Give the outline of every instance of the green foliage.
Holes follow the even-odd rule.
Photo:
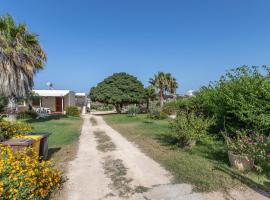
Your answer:
[[[138,114],[139,114],[140,110],[137,106],[133,105],[128,107],[128,111],[126,112],[128,112],[128,116],[134,117],[135,116]]]
[[[141,103],[144,99],[144,88],[142,83],[135,77],[123,72],[124,73],[116,73],[109,77],[105,79],[95,87],[91,88],[90,93],[89,95],[92,101],[95,101],[115,105],[118,112],[120,112],[122,107],[124,104]]]
[[[80,112],[78,108],[79,107],[74,106],[70,106],[66,108],[66,115],[71,116],[75,116],[76,117],[80,116]]]
[[[36,112],[33,110],[26,110],[28,111],[23,111],[19,113],[18,112],[17,118],[20,119],[36,119],[38,116],[37,112]]]
[[[183,147],[189,147],[197,141],[201,139],[206,135],[208,130],[210,126],[214,122],[210,119],[206,118],[201,115],[197,115],[193,112],[179,112],[177,115],[176,119],[175,119],[171,122],[172,136],[176,138],[179,142],[179,144]]]
[[[3,112],[8,103],[8,101],[6,97],[4,97],[0,96],[0,113]]]
[[[250,67],[244,66],[229,71],[218,81],[206,87],[202,88],[199,94],[199,99],[203,102],[202,104],[208,109],[209,113],[215,115],[218,120],[218,124],[221,128],[225,124],[230,133],[235,133],[236,130],[244,129],[253,131],[257,130],[266,134],[270,131],[270,75],[269,73],[270,69],[265,67],[257,68],[259,67]]]
[[[176,114],[176,113],[179,109],[178,105],[178,101],[170,101],[172,102],[165,103],[165,104],[162,109],[162,111],[168,115]]]
[[[148,115],[148,118],[156,120],[160,120],[165,119],[168,117],[166,113],[162,112],[162,109],[159,107],[154,105],[153,104],[150,108]]]

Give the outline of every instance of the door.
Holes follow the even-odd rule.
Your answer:
[[[56,112],[63,112],[62,107],[62,97],[57,97],[55,98],[56,102],[56,107],[55,105],[56,109]]]

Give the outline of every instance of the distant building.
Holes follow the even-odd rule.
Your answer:
[[[193,90],[188,90],[185,96],[191,97],[195,96],[195,91]]]

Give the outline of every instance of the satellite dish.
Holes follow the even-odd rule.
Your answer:
[[[47,82],[46,85],[50,88],[48,89],[53,89],[53,84],[51,82]]]

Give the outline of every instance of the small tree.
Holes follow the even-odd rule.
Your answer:
[[[100,82],[96,87],[91,88],[89,95],[92,101],[96,101],[109,104],[113,104],[116,108],[117,112],[120,113],[124,104],[134,104],[141,103],[144,99],[144,88],[142,83],[135,77],[126,73],[122,72],[123,73],[116,73]]]

